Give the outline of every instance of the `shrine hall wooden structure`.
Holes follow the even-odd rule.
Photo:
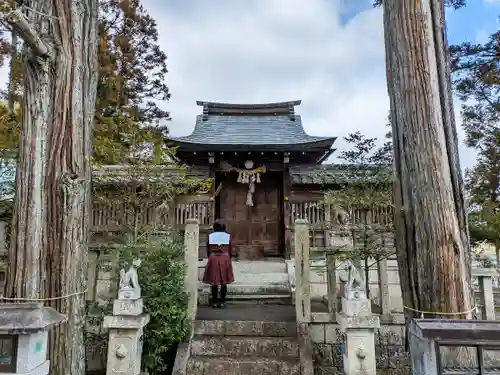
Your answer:
[[[194,130],[191,135],[171,139],[177,149],[177,156],[180,161],[199,170],[205,169],[207,177],[215,179],[211,193],[210,223],[217,218],[223,219],[233,237],[235,251],[240,259],[260,259],[276,257],[289,257],[291,252],[291,228],[296,217],[308,215],[296,211],[307,209],[301,203],[312,203],[323,197],[323,184],[318,183],[319,177],[314,178],[314,171],[332,154],[335,137],[321,137],[309,135],[304,131],[301,115],[296,114],[296,108],[301,102],[295,101],[261,104],[232,104],[198,101],[198,106],[202,107],[202,113],[197,116]]]

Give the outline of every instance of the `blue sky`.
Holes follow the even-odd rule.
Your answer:
[[[466,41],[475,42],[482,41],[493,32],[497,30],[499,25],[498,20],[500,13],[500,1],[473,0],[469,0],[468,6],[464,8],[455,11],[450,9],[447,13],[447,21],[449,33],[448,37],[451,43]]]

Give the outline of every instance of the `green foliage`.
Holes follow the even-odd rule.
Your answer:
[[[366,209],[378,206],[388,205],[392,200],[392,186],[390,176],[392,168],[392,143],[389,139],[389,134],[386,136],[387,140],[381,147],[377,147],[377,138],[368,138],[359,132],[355,132],[344,138],[350,147],[350,149],[341,153],[340,158],[350,164],[349,168],[355,173],[361,174],[362,170],[364,177],[360,176],[357,183],[347,183],[342,185],[341,189],[337,190],[330,190],[325,193],[326,203],[338,205],[348,212],[352,211],[353,207]],[[367,171],[371,171],[366,179]]]
[[[379,260],[393,254],[392,249],[386,248],[381,238],[382,234],[393,230],[392,222],[392,211],[388,208],[392,207],[392,185],[390,175],[392,168],[392,144],[389,138],[390,134],[386,135],[386,141],[381,147],[377,147],[377,139],[364,136],[359,131],[349,135],[343,139],[352,147],[347,151],[342,152],[340,158],[349,163],[348,167],[360,175],[363,170],[365,176],[353,181],[357,182],[342,184],[340,189],[325,191],[325,203],[334,206],[337,212],[343,212],[345,223],[336,223],[338,235],[352,235],[354,239],[354,245],[347,248],[341,248],[327,249],[327,252],[335,254],[337,259],[351,259],[359,269],[364,262],[366,290],[369,291],[369,269],[378,263],[369,264],[369,259],[374,258]],[[383,218],[382,223],[373,222],[372,212],[380,207],[379,214],[383,212],[391,217],[387,218],[378,217],[378,222]],[[354,212],[357,213],[358,221],[354,226],[353,221]],[[369,178],[365,178],[368,171]]]
[[[500,32],[497,31],[491,35],[486,43],[478,44],[464,43],[450,47],[454,86],[455,92],[463,102],[467,102],[462,107],[463,126],[467,136],[467,145],[471,147],[479,147],[486,134],[493,130],[498,131],[498,125],[500,109],[500,93],[499,89],[500,77],[500,68],[497,50],[500,46]]]
[[[485,206],[478,210],[471,213],[469,217],[470,234],[471,242],[476,243],[487,241],[495,245],[500,249],[500,211],[496,210],[490,205],[489,206]]]
[[[458,97],[466,103],[462,105],[462,125],[466,134],[466,145],[477,150],[478,157],[476,165],[466,172],[466,187],[469,194],[472,212],[469,218],[471,240],[476,242],[485,240],[500,246],[500,227],[498,218],[500,210],[500,70],[498,51],[500,47],[500,31],[491,34],[485,44],[477,44],[465,43],[450,47],[452,63],[454,90]]]
[[[158,44],[158,29],[155,21],[146,11],[139,0],[101,0],[100,9],[99,80],[96,109],[96,127],[94,133],[94,158],[99,162],[110,164],[118,164],[128,157],[131,150],[135,148],[134,143],[152,143],[156,145],[163,143],[169,131],[164,122],[170,119],[169,113],[158,106],[158,102],[170,99],[170,92],[166,82],[167,67],[166,63],[167,57]]]
[[[167,369],[166,355],[173,345],[185,339],[190,330],[190,324],[187,318],[187,305],[188,297],[184,288],[185,267],[183,238],[177,235],[171,235],[163,238],[141,238],[120,249],[120,259],[126,264],[130,264],[135,259],[141,259],[141,265],[138,271],[142,294],[145,306],[145,312],[150,314],[150,321],[144,331],[143,363],[146,371],[153,375],[160,374]]]
[[[166,63],[167,57],[158,44],[158,32],[156,22],[146,11],[139,0],[100,0],[99,35],[100,39],[98,52],[99,64],[99,76],[97,92],[93,149],[93,157],[96,162],[103,164],[118,164],[130,157],[131,150],[135,148],[137,143],[158,145],[163,144],[168,134],[168,129],[165,123],[170,119],[169,113],[159,107],[158,103],[170,99],[169,89],[166,83],[167,67]],[[11,66],[12,99],[18,104],[22,98],[22,87],[23,74],[21,53],[11,53],[9,39],[0,32],[0,67],[11,55],[15,57]],[[7,122],[0,118],[0,148],[16,148],[19,142],[20,116],[16,116]],[[7,89],[3,91],[3,98],[8,97]]]

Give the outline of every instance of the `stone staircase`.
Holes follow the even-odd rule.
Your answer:
[[[295,308],[292,304],[291,294],[286,265],[284,262],[257,261],[255,262],[234,262],[235,282],[228,289],[228,303],[225,309],[214,309],[200,304],[192,338],[188,350],[186,375],[301,375]],[[209,291],[206,286],[200,285],[200,295],[208,297]]]
[[[233,268],[236,282],[228,286],[228,303],[268,304],[281,304],[290,305],[292,302],[292,297],[286,263],[283,261],[234,261]],[[208,305],[209,293],[209,286],[200,282],[199,288],[201,305]],[[199,268],[200,281],[204,270],[204,263]]]
[[[191,350],[187,368],[187,375],[258,375],[282,374],[287,375],[300,375],[299,349],[297,339],[296,323],[290,320],[292,316],[289,306],[278,305],[254,306],[233,305],[222,311],[200,308],[200,319],[196,320],[194,336],[191,342]],[[203,319],[217,316],[220,320],[213,320]],[[236,316],[239,320],[233,320]]]

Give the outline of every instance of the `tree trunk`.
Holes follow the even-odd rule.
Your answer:
[[[51,375],[85,375],[85,358],[84,341],[86,269],[90,211],[91,165],[91,142],[97,83],[97,12],[98,0],[31,0],[23,3],[27,7],[28,20],[20,10],[14,10],[6,18],[24,41],[25,49],[24,74],[23,119],[16,182],[16,190],[6,295],[18,298],[50,298],[50,304],[68,317],[68,322],[54,329],[50,337]]]
[[[442,313],[459,313],[470,311],[472,307],[472,296],[470,284],[470,254],[462,180],[458,157],[458,145],[453,110],[444,21],[444,6],[440,0],[384,0],[384,19],[388,88],[390,99],[392,130],[394,146],[395,166],[396,245],[402,292],[407,318],[421,317],[424,310],[426,318],[444,317]],[[447,318],[467,318],[472,314],[456,314]]]

